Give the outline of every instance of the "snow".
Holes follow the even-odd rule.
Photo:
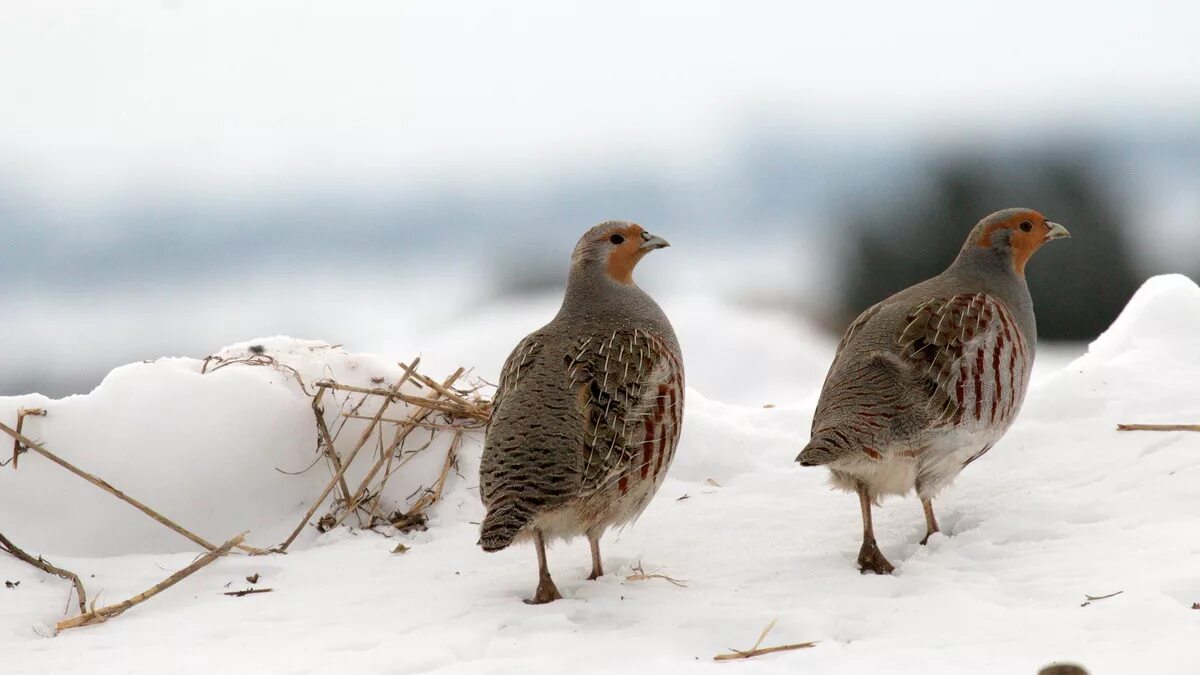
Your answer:
[[[367,355],[355,355],[323,342],[269,338],[229,346],[214,355],[223,360],[252,357],[251,347],[294,370],[211,361],[207,367],[198,359],[170,358],[124,366],[111,372],[91,394],[52,401],[40,396],[0,398],[0,419],[12,426],[18,408],[44,407],[47,417],[25,417],[24,433],[79,467],[93,474],[216,544],[248,529],[247,543],[264,547],[282,542],[331,478],[322,461],[314,468],[317,429],[311,405],[296,377],[312,392],[314,383],[324,378],[359,387],[391,386],[403,371],[395,362]],[[3,524],[1,531],[24,548],[68,555],[110,556],[131,553],[164,553],[194,551],[196,545],[52,463],[27,453],[20,458],[19,470],[0,470],[0,513],[26,515]],[[396,507],[421,485],[430,485],[443,464],[447,439],[442,439],[414,457],[387,487],[384,502]],[[342,455],[351,451],[366,422],[349,419],[337,442]],[[347,482],[357,487],[369,465],[359,461],[347,473]],[[337,421],[332,405],[326,405],[326,419],[333,430]],[[410,383],[401,392],[423,395]],[[404,416],[405,406],[396,405],[392,413]],[[359,414],[375,414],[369,404]]]
[[[876,513],[877,537],[898,572],[890,577],[860,576],[854,566],[861,529],[855,499],[829,490],[823,471],[802,469],[791,460],[804,444],[820,375],[803,372],[790,398],[762,400],[752,376],[724,382],[699,359],[737,363],[744,334],[714,326],[709,334],[680,330],[689,366],[715,386],[690,388],[682,445],[664,487],[638,523],[603,539],[607,576],[590,583],[585,542],[553,547],[549,564],[565,600],[533,608],[522,603],[537,582],[533,551],[526,546],[486,555],[476,547],[478,438],[463,451],[457,479],[431,517],[429,531],[390,536],[342,528],[303,540],[287,556],[225,558],[116,620],[44,639],[33,628],[62,618],[68,584],[1,556],[0,578],[22,582],[16,589],[0,589],[0,648],[7,672],[321,672],[414,673],[583,672],[702,672],[731,667],[755,672],[1030,673],[1054,661],[1077,661],[1096,673],[1192,673],[1199,661],[1200,595],[1200,433],[1117,433],[1118,422],[1199,422],[1200,288],[1182,276],[1152,278],[1088,353],[1036,379],[1011,433],[934,502],[944,531],[922,548],[923,520],[915,498],[889,499]],[[265,515],[282,515],[286,530],[323,474],[277,477],[276,465],[294,469],[313,455],[311,417],[298,390],[272,369],[228,367],[201,377],[195,361],[165,360],[118,369],[91,395],[50,402],[34,397],[0,400],[0,419],[11,420],[18,405],[47,405],[51,416],[26,424],[48,446],[145,499],[220,540],[244,528],[236,515],[254,514],[252,542],[272,528]],[[172,533],[140,528],[143,517],[77,479],[27,453],[18,472],[0,471],[0,529],[32,552],[80,573],[91,592],[112,602],[143,590],[192,560],[196,550]],[[325,366],[343,377],[396,374],[392,360],[341,353],[280,339],[269,344],[314,377]],[[764,645],[819,640],[816,648],[718,665],[713,655],[751,646],[764,626],[777,619]],[[797,348],[805,330],[776,334],[781,353],[829,356],[827,342]],[[231,599],[220,592],[249,586],[244,577],[257,573],[272,593]],[[158,481],[122,464],[122,456],[152,459],[161,452]],[[210,429],[221,415],[235,421],[254,442]],[[475,331],[476,351],[494,350],[501,331]],[[671,576],[686,588],[661,579],[626,581],[635,569]],[[769,336],[758,335],[749,350],[770,350]],[[234,477],[237,490],[209,484]],[[152,437],[179,443],[142,447]],[[1086,598],[1123,592],[1083,607]],[[690,313],[688,302],[667,311]]]

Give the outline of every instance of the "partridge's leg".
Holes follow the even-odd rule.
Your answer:
[[[923,508],[927,526],[927,533],[920,543],[922,545],[926,545],[930,537],[935,533],[940,532],[940,530],[935,515],[932,508],[932,502],[931,498],[921,498]]]
[[[587,532],[592,558],[592,570],[591,574],[587,580],[594,580],[603,575],[603,571],[599,546],[600,537],[603,533],[599,530]]]
[[[562,598],[552,579],[548,570],[544,538],[541,530],[534,530],[534,538],[539,567],[539,583],[533,598],[525,601],[528,604],[543,604]]]
[[[862,573],[872,572],[876,574],[891,574],[895,568],[885,559],[876,542],[873,530],[871,504],[871,498],[865,486],[860,484],[858,490],[863,522],[863,541],[858,560],[858,564]]]

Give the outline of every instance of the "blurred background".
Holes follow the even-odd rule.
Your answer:
[[[608,219],[633,219],[674,244],[639,267],[639,281],[672,314],[692,364],[688,375],[701,392],[729,385],[732,374],[778,383],[755,396],[800,396],[827,365],[835,334],[864,307],[945,267],[976,220],[998,208],[1027,205],[1066,225],[1075,237],[1039,252],[1029,272],[1042,337],[1077,352],[1108,325],[1144,278],[1166,271],[1200,277],[1200,12],[1187,2],[856,2],[850,3],[682,2],[362,2],[347,3],[168,0],[109,3],[3,1],[0,39],[0,395],[37,391],[54,396],[87,392],[120,363],[175,355],[201,357],[229,343],[280,333],[403,358],[419,353],[492,376],[516,339],[553,316],[574,240],[590,225]]]

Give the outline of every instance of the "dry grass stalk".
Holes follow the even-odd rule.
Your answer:
[[[153,597],[218,559],[226,555],[243,541],[245,534],[244,532],[201,556],[191,564],[173,574],[163,581],[123,602],[100,608],[95,608],[79,616],[59,622],[56,627],[58,631],[104,622]]]
[[[20,434],[23,430],[23,423],[26,416],[46,416],[46,410],[39,408],[22,408],[17,411],[17,420],[15,430]],[[19,456],[24,450],[21,443],[18,439],[14,438],[13,445],[13,452],[11,462],[14,470],[18,470]]]
[[[338,482],[344,499],[348,500],[350,496],[349,488],[344,478],[344,473],[334,442],[324,418],[324,410],[321,406],[322,400],[327,390],[321,388],[312,400],[312,406],[318,430],[318,446],[324,448],[324,453],[329,459],[335,474],[341,476]]]
[[[360,436],[358,441],[345,460],[335,471],[335,475],[311,506],[293,532],[275,550],[283,553],[296,539],[338,483],[345,485],[344,475],[368,441],[375,428],[391,401],[391,394],[396,393],[411,376],[419,359],[414,361],[413,365],[407,368],[405,373],[389,390],[381,390],[386,397],[370,423]],[[356,506],[361,497],[359,493],[351,496],[347,485],[345,489],[347,513],[354,510],[352,504]],[[342,390],[341,386],[334,383],[318,383],[317,386],[323,394],[326,389]],[[337,454],[333,444],[333,439],[326,435],[326,442],[333,455]],[[318,414],[319,428],[325,426],[323,412]]]
[[[222,595],[234,597],[243,597],[249,595],[274,592],[272,588],[261,588],[259,589],[249,589],[237,591],[224,592]]]
[[[103,490],[140,511],[175,532],[210,551],[216,550],[217,546],[208,542],[197,534],[187,530],[160,513],[120,491],[101,478],[96,477],[48,450],[0,421],[0,430],[11,436],[28,448],[59,466]]]
[[[343,416],[337,422],[336,429],[333,429],[332,437],[335,442],[340,438],[341,434],[349,420]],[[367,404],[370,397],[360,395],[350,410],[350,414],[357,414],[361,408]],[[346,393],[344,399],[339,405],[339,411],[344,415],[346,405],[350,404],[354,397],[351,393]],[[337,391],[330,389],[331,395],[336,403],[337,400]]]
[[[350,454],[328,483],[320,495],[314,502],[291,534],[279,546],[274,549],[275,552],[285,552],[303,530],[310,520],[339,482],[344,480],[344,475],[346,471],[356,458],[362,446],[360,445]]]
[[[439,384],[434,380],[418,372],[415,376],[418,380],[436,391],[444,397],[465,407],[474,408],[480,408],[485,415],[485,422],[487,417],[490,417],[490,402],[481,400],[472,400],[449,388],[449,385]],[[401,362],[399,365],[404,366]]]
[[[382,477],[373,495],[368,494],[364,501],[370,503],[369,511],[372,524],[382,521],[388,522],[394,525],[398,519],[406,523],[415,521],[410,516],[398,512],[391,517],[385,517],[381,510],[381,503],[382,491],[391,477],[405,466],[413,459],[430,447],[436,438],[432,433],[422,446],[401,454],[399,448],[387,455]],[[399,454],[407,455],[397,463],[395,461]],[[450,448],[447,453],[453,452],[455,448]],[[423,428],[420,424],[414,425]],[[416,513],[410,510],[409,514]]]
[[[1102,600],[1109,599],[1124,593],[1124,590],[1109,594],[1100,596],[1094,596],[1085,594],[1086,601],[1079,606],[1083,607],[1088,606],[1094,602]]]
[[[410,419],[389,418],[385,417],[380,419],[380,422],[401,425],[410,425],[425,429],[445,431],[453,431],[477,429],[484,427],[484,423],[477,423],[472,420],[470,424],[456,423],[445,423],[415,422]],[[345,413],[341,416],[350,419],[367,420],[374,419],[370,416],[360,415]]]
[[[384,396],[391,400],[396,400],[420,407],[447,414],[453,417],[472,419],[481,422],[486,422],[490,415],[489,407],[482,402],[473,402],[456,395],[456,399],[442,399],[434,397],[427,397],[415,396],[385,389],[360,387],[327,381],[315,383],[316,387],[369,395]],[[447,390],[443,384],[441,389],[437,391],[438,395]]]
[[[442,494],[450,472],[454,465],[457,458],[457,453],[463,443],[463,431],[457,431],[447,451],[446,457],[438,479],[433,488],[426,491],[400,518],[403,522],[412,522],[420,514],[439,500]],[[378,491],[381,493],[384,485],[389,477],[390,473],[385,476]]]
[[[317,387],[334,389],[369,395],[386,396],[391,399],[430,409],[456,417],[470,418],[485,423],[489,417],[486,409],[478,405],[466,405],[452,401],[447,401],[436,398],[415,396],[399,393],[390,394],[387,390],[356,387],[326,381],[318,383]]]
[[[774,619],[764,628],[754,646],[749,650],[739,650],[730,648],[730,653],[715,655],[713,661],[722,661],[746,659],[772,653],[811,648],[817,645],[817,641],[776,646],[761,649],[761,645],[769,633],[775,626],[778,619]]]
[[[308,390],[299,372],[293,367],[279,362],[274,358],[260,351],[255,351],[253,346],[249,355],[226,359],[216,355],[211,355],[205,358],[201,370],[201,374],[211,373],[222,368],[232,365],[263,366],[270,366],[292,375],[297,381],[303,392],[309,396],[315,395]],[[217,362],[216,366],[209,368],[210,362]]]
[[[393,468],[394,461],[410,434],[417,428],[430,428],[424,420],[428,418],[432,411],[419,409],[406,420],[397,420],[394,424],[407,424],[408,428],[400,427],[403,431],[385,454],[381,447],[381,458],[387,457],[383,469],[383,477],[380,481],[375,497],[371,504],[370,515],[373,524],[380,518],[395,525],[397,518],[384,518],[380,512],[380,501],[384,488],[394,473],[433,443],[434,437],[432,433],[423,446],[408,453],[408,456]],[[406,523],[415,522],[426,504],[417,504],[400,516],[399,520]],[[446,466],[452,465],[457,452],[457,444],[461,444],[461,433],[452,440],[447,452]],[[464,370],[460,367],[447,380],[448,384],[456,380],[463,374]],[[443,426],[459,431],[463,428],[461,422],[455,422]],[[444,482],[448,471],[445,466],[438,482]],[[438,385],[439,391],[450,391],[444,387]],[[424,381],[431,381],[421,374],[420,379]],[[440,486],[437,492],[440,496]]]
[[[1149,431],[1172,432],[1181,431],[1196,432],[1200,432],[1200,424],[1120,424],[1116,427],[1118,431]]]
[[[398,472],[412,460],[432,446],[436,438],[435,433],[430,433],[425,441],[419,447],[409,450],[405,450],[408,437],[418,428],[423,428],[418,423],[406,429],[409,433],[403,434],[405,438],[388,453],[382,472],[382,476],[379,480],[375,490],[375,503],[373,510],[378,511],[378,501],[382,496],[382,492],[393,475]],[[440,482],[447,472],[447,465],[452,465],[455,457],[459,439],[456,433],[447,449],[446,459],[441,473],[437,482]],[[414,509],[408,513],[412,514],[420,510],[423,506],[414,505]],[[429,494],[430,488],[419,487],[413,494],[422,490]]]
[[[81,613],[86,613],[87,609],[86,600],[86,593],[80,578],[72,572],[53,565],[40,556],[35,558],[18,547],[0,532],[0,549],[8,553],[18,559],[46,572],[60,577],[71,582],[75,593],[78,597],[78,604]]]
[[[10,435],[28,449],[38,453],[72,473],[97,486],[138,509],[161,524],[210,551],[215,550],[216,546],[207,541],[118,489],[102,479],[79,468],[51,452],[44,447],[4,424],[0,422],[0,430]],[[252,554],[263,554],[263,550],[238,543],[239,549]]]
[[[371,437],[378,426],[379,422],[394,399],[389,393],[399,395],[399,391],[404,384],[408,382],[415,372],[414,369],[420,358],[414,360],[413,365],[408,367],[396,383],[386,390],[382,390],[386,396],[374,415],[370,419],[370,423],[363,431],[356,445],[355,450],[362,447]],[[352,497],[348,492],[345,503],[350,504],[358,498],[358,491]],[[355,407],[355,411],[362,406],[362,402]],[[379,441],[382,445],[382,435]],[[362,400],[366,401],[366,395]]]
[[[336,520],[337,525],[343,522],[350,512],[356,509],[363,503],[368,491],[371,482],[381,469],[390,464],[396,451],[403,446],[404,442],[416,427],[408,424],[397,426],[397,433],[390,445],[368,472],[361,482],[352,500],[345,505],[345,511]],[[434,408],[415,404],[420,406],[410,417],[410,421],[420,422],[434,412]],[[443,387],[447,388],[466,371],[460,368],[447,379]],[[377,422],[375,422],[367,429],[368,433],[373,430]],[[385,391],[384,395],[390,393]]]
[[[654,579],[660,579],[665,580],[676,586],[686,588],[686,580],[678,580],[663,574],[654,573],[646,574],[640,564],[632,568],[633,574],[629,575],[624,579],[627,581],[644,581]]]
[[[456,391],[450,387],[466,372],[461,367],[442,384],[417,371],[420,359],[416,358],[410,364],[398,363],[405,370],[397,382],[388,388],[359,387],[328,381],[315,382],[314,413],[318,419],[319,445],[323,445],[334,470],[336,483],[341,489],[340,515],[329,514],[321,520],[327,528],[341,524],[352,512],[362,521],[361,511],[366,513],[372,526],[380,519],[379,500],[389,478],[413,456],[429,446],[433,438],[422,447],[412,452],[393,469],[394,460],[415,427],[459,432],[484,425],[490,417],[490,402],[468,392]],[[389,446],[384,448],[383,435],[379,434],[379,457],[352,494],[345,480],[345,473],[366,443],[378,431],[381,420],[396,425],[396,434]],[[437,482],[407,513],[398,517],[411,519],[439,498],[462,441],[461,435],[457,435],[448,451],[442,473]],[[343,464],[334,444],[349,419],[368,419],[368,424]],[[229,359],[213,357],[206,361],[204,370],[211,371],[233,364],[286,367],[265,354],[252,351],[251,355]],[[346,392],[340,423],[332,433],[325,419],[321,402],[326,391]],[[418,407],[406,420],[384,418],[384,412],[394,400]],[[332,490],[328,488],[317,501],[304,520],[275,551],[284,551],[295,539]],[[380,396],[385,399],[373,416],[357,414],[370,396]],[[415,396],[399,392],[401,387],[411,380],[418,388],[433,389],[434,396]],[[434,412],[444,415],[448,420],[445,425],[424,421]],[[361,395],[348,413],[343,411],[354,393]],[[288,368],[300,383],[303,390],[309,392],[295,369]],[[377,485],[371,485],[382,469],[383,477]],[[217,361],[216,367],[209,368],[209,361]]]

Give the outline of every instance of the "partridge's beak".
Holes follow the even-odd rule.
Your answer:
[[[644,243],[639,248],[639,250],[647,251],[664,248],[670,246],[668,242],[660,237],[647,234],[644,237]]]
[[[1066,228],[1060,224],[1048,221],[1046,221],[1046,225],[1050,228],[1046,236],[1046,241],[1063,238],[1069,238],[1070,234]]]

